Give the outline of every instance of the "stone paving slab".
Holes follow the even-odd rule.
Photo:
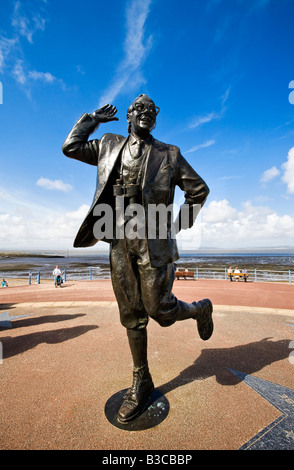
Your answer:
[[[195,321],[179,322],[168,328],[162,328],[151,320],[148,327],[149,357],[150,368],[156,387],[168,402],[169,410],[164,420],[155,427],[135,432],[118,428],[109,422],[105,413],[105,406],[109,399],[130,385],[132,363],[124,330],[120,324],[117,306],[114,300],[92,301],[73,301],[70,305],[60,300],[53,302],[26,302],[10,304],[5,310],[13,317],[11,329],[0,329],[0,339],[3,349],[3,359],[0,363],[1,385],[1,404],[0,449],[76,449],[125,450],[237,450],[241,448],[294,449],[294,396],[294,365],[291,361],[291,343],[294,339],[294,310],[216,305],[214,309],[215,331],[210,341],[204,342],[198,337]]]

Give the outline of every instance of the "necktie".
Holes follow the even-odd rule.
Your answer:
[[[136,145],[136,149],[135,147],[134,151],[133,155],[132,155],[134,159],[137,159],[141,157],[143,152],[144,142],[142,141],[138,141]]]

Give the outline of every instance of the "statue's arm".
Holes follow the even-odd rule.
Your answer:
[[[99,152],[99,140],[88,140],[90,135],[99,127],[100,123],[107,122],[118,119],[115,115],[117,111],[116,108],[111,105],[107,105],[95,111],[93,114],[83,114],[73,127],[62,146],[63,153],[68,157],[76,159],[92,165],[97,165]]]
[[[97,151],[98,149],[98,140],[94,140],[88,141],[89,136],[98,128],[97,124],[92,115],[88,114],[83,114],[80,118],[75,124],[65,140],[62,146],[62,150],[64,154],[68,157],[82,161],[93,165],[97,165],[98,155]]]
[[[179,230],[192,227],[199,212],[208,197],[210,190],[205,182],[190,165],[179,152],[177,164],[176,183],[185,193],[185,202],[189,207],[189,220],[183,221],[181,216],[180,218],[181,210],[179,216],[181,221],[177,220]]]

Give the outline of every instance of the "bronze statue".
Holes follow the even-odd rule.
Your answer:
[[[155,125],[159,109],[149,97],[143,94],[133,101],[127,112],[128,130],[129,134],[127,138],[114,134],[106,134],[99,140],[88,140],[90,134],[94,132],[101,123],[117,120],[115,106],[107,105],[91,114],[83,114],[74,126],[63,144],[62,150],[66,156],[96,166],[98,170],[97,187],[92,205],[76,236],[74,243],[75,248],[93,246],[98,240],[94,230],[98,212],[95,208],[107,205],[116,210],[116,201],[121,199],[131,204],[137,203],[142,205],[146,218],[143,223],[148,224],[148,206],[163,204],[168,207],[173,201],[176,184],[185,192],[185,203],[189,210],[189,220],[187,226],[192,227],[194,220],[193,208],[197,206],[202,207],[209,193],[209,189],[204,181],[183,157],[177,147],[160,142],[152,137],[151,132]],[[115,231],[102,239],[110,243],[110,263],[112,284],[119,308],[121,323],[126,329],[133,361],[133,383],[124,398],[118,414],[118,420],[122,423],[127,423],[141,413],[154,389],[152,378],[148,368],[147,351],[147,324],[150,317],[164,327],[170,326],[175,322],[191,318],[196,320],[199,336],[204,340],[208,340],[213,333],[212,304],[210,300],[206,299],[190,304],[177,299],[172,292],[174,277],[174,262],[179,258],[176,241],[172,234],[171,221],[167,220],[167,232],[165,237],[149,237],[145,229],[146,235],[138,237],[117,236]]]

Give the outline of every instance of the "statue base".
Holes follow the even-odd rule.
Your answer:
[[[159,390],[155,389],[149,399],[143,412],[132,420],[126,423],[118,422],[117,415],[127,389],[125,389],[118,392],[108,399],[105,406],[105,414],[109,422],[114,426],[120,429],[128,431],[140,431],[154,427],[161,423],[167,416],[169,412],[169,403],[167,399]]]

